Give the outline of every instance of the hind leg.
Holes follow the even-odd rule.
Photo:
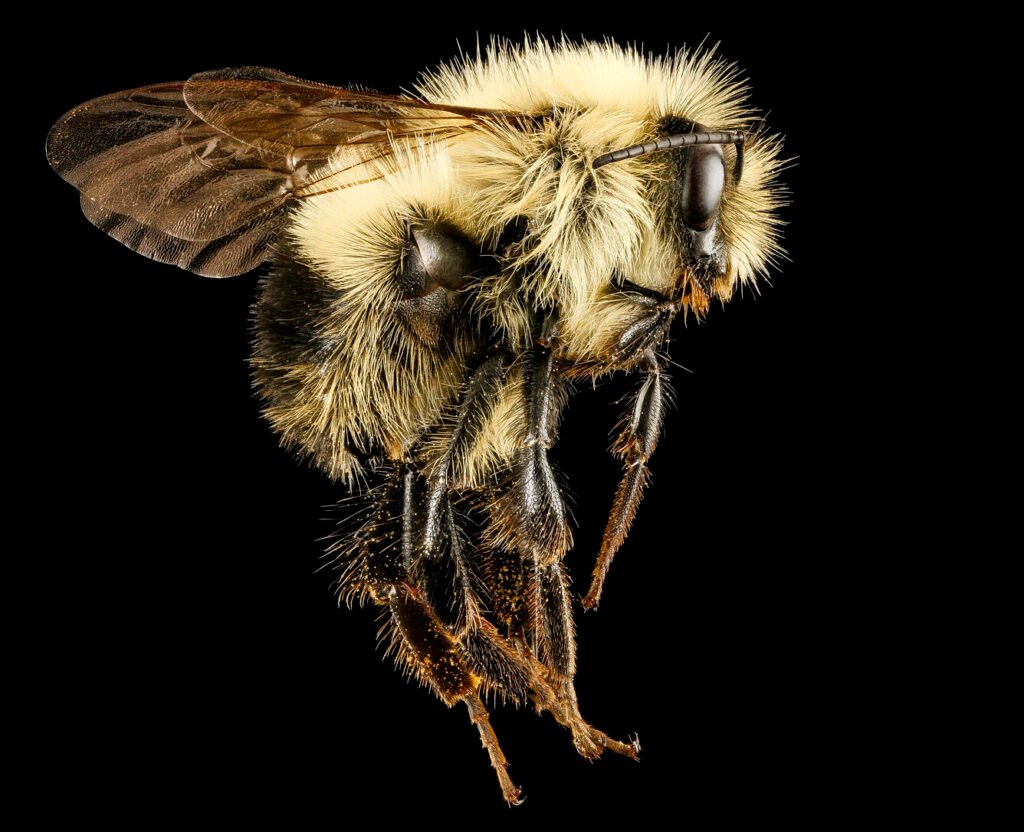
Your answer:
[[[507,774],[508,763],[500,747],[479,694],[483,679],[471,669],[466,653],[456,637],[441,620],[409,572],[407,564],[416,560],[414,548],[422,537],[424,508],[415,488],[417,473],[412,465],[405,465],[394,472],[379,495],[373,516],[355,535],[346,554],[349,564],[342,577],[349,591],[368,595],[387,610],[385,630],[390,640],[388,651],[394,653],[399,668],[414,675],[428,686],[449,708],[460,702],[465,704],[495,771],[505,800],[511,804],[521,803],[521,792]]]
[[[393,628],[393,638],[400,640],[397,645],[399,661],[411,664],[414,673],[430,687],[449,708],[458,702],[465,702],[471,721],[476,727],[495,771],[505,800],[511,804],[521,803],[521,791],[511,780],[507,772],[508,764],[478,693],[481,680],[470,671],[460,646],[438,620],[429,606],[423,602],[414,588],[401,584],[392,584],[387,589],[388,598],[387,603]]]

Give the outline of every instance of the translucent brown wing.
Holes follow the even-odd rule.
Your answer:
[[[90,221],[137,252],[209,276],[230,276],[250,270],[268,257],[272,245],[285,224],[290,203],[326,189],[352,185],[376,175],[364,168],[368,160],[388,156],[394,139],[415,136],[442,141],[489,118],[506,118],[504,112],[449,108],[405,98],[327,87],[262,68],[238,68],[199,74],[188,81],[153,85],[95,99],[69,112],[52,128],[46,145],[49,162],[62,177],[81,191],[83,210]],[[327,178],[326,161],[341,157],[343,173]]]
[[[189,108],[207,124],[255,148],[286,158],[300,149],[301,161],[326,159],[339,145],[374,144],[385,142],[388,134],[401,136],[416,133],[459,132],[487,118],[511,116],[503,111],[473,109],[418,101],[413,99],[357,90],[345,90],[295,78],[271,69],[255,67],[242,67],[199,73],[188,80],[184,87],[184,98]]]
[[[207,241],[191,241],[178,238],[132,219],[128,216],[104,209],[99,203],[83,196],[81,202],[83,213],[98,228],[136,252],[163,263],[168,263],[204,276],[217,277],[238,275],[252,270],[265,261],[270,247],[283,228],[287,217],[286,206],[264,214],[249,223],[218,239]]]

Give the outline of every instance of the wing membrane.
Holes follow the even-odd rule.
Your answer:
[[[502,112],[436,105],[408,98],[356,90],[347,90],[306,81],[267,68],[243,67],[196,74],[184,84],[184,98],[189,108],[206,123],[251,146],[283,157],[302,150],[302,159],[325,159],[340,145],[371,144],[386,142],[388,136],[398,137],[437,131],[456,132],[468,128],[486,118],[501,117]]]
[[[185,82],[157,84],[95,99],[69,112],[50,131],[46,152],[53,168],[81,192],[83,210],[93,223],[141,254],[206,275],[227,276],[250,270],[268,257],[272,243],[283,228],[291,201],[331,189],[356,185],[376,177],[378,168],[366,169],[367,163],[388,158],[394,141],[412,137],[431,141],[446,140],[488,119],[510,117],[509,113],[438,105],[407,98],[336,88],[301,80],[270,69],[246,67],[197,74]],[[325,165],[331,158],[342,162],[329,170]]]
[[[267,251],[282,231],[287,218],[287,211],[282,209],[264,214],[249,224],[217,240],[196,242],[180,239],[138,222],[125,215],[105,209],[97,202],[83,195],[81,202],[83,212],[92,224],[133,250],[153,260],[170,264],[206,277],[224,277],[242,274],[258,267],[266,258]]]

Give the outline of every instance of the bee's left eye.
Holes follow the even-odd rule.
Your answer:
[[[696,231],[705,231],[710,228],[718,213],[725,181],[725,170],[724,159],[721,147],[717,145],[700,145],[689,148],[682,173],[682,219],[687,227]]]

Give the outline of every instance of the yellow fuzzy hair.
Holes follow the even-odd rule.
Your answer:
[[[293,403],[281,414],[270,414],[289,440],[288,428],[307,430],[311,424],[338,449],[337,464],[327,466],[331,474],[351,483],[360,470],[351,451],[400,458],[410,451],[410,443],[439,418],[443,406],[459,391],[464,359],[462,344],[447,355],[431,349],[400,325],[394,314],[402,295],[394,278],[405,244],[408,224],[432,218],[432,209],[420,210],[418,206],[447,206],[452,204],[454,183],[446,157],[437,147],[397,150],[402,159],[389,176],[357,187],[338,190],[305,203],[290,231],[299,255],[343,300],[324,325],[329,330],[330,352],[298,370],[303,376],[308,393],[299,407]]]
[[[336,319],[325,322],[334,351],[313,364],[293,369],[309,390],[290,412],[269,412],[275,425],[299,444],[310,441],[294,434],[302,426],[316,425],[322,466],[350,483],[359,471],[352,451],[401,458],[430,433],[423,451],[429,460],[443,449],[446,412],[458,398],[472,339],[470,333],[442,355],[404,328],[394,312],[402,297],[395,278],[411,224],[429,219],[450,224],[487,250],[511,223],[526,217],[530,233],[501,271],[479,278],[468,300],[497,327],[504,343],[517,350],[531,343],[530,305],[559,309],[559,361],[601,364],[615,338],[637,318],[637,308],[612,292],[613,275],[667,295],[679,284],[683,258],[665,225],[665,155],[653,154],[593,170],[597,155],[656,137],[661,120],[676,116],[717,130],[750,130],[755,117],[745,104],[746,90],[734,67],[708,53],[653,57],[608,42],[576,44],[538,40],[519,45],[496,41],[486,52],[441,67],[421,80],[417,91],[430,102],[521,112],[538,118],[481,125],[445,142],[412,142],[395,146],[393,156],[378,166],[376,182],[330,191],[303,201],[291,229],[291,241],[301,258],[343,298]],[[713,289],[724,302],[738,283],[751,283],[777,258],[779,139],[761,135],[747,145],[742,181],[726,184],[719,220],[727,271]],[[476,448],[456,465],[459,486],[477,487],[510,459],[522,438],[522,391],[515,371]],[[324,440],[337,450],[329,460],[321,459]],[[736,151],[725,148],[727,169],[731,169]],[[341,172],[351,161],[338,158],[334,168]]]

